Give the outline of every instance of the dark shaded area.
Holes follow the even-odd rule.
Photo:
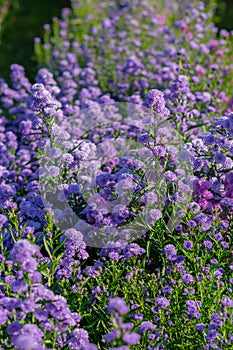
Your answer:
[[[18,5],[12,8],[6,20],[2,37],[2,42],[0,46],[0,76],[8,80],[10,71],[10,64],[15,63],[22,64],[25,68],[27,76],[33,81],[36,70],[35,56],[33,56],[34,48],[34,43],[33,39],[38,36],[43,37],[43,24],[52,22],[52,17],[60,17],[61,8],[70,7],[70,0],[41,0],[37,1],[31,0],[18,0]]]
[[[215,14],[215,22],[218,28],[221,29],[223,28],[229,30],[233,30],[233,0],[219,0],[218,3],[218,7]]]

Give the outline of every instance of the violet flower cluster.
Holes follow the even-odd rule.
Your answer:
[[[37,58],[42,64],[33,83],[28,80],[22,66],[15,64],[11,65],[10,83],[0,80],[0,349],[37,350],[48,349],[111,350],[146,349],[231,349],[233,345],[232,319],[233,297],[232,237],[233,189],[232,149],[233,123],[231,80],[232,66],[232,35],[223,29],[217,37],[211,14],[202,2],[183,3],[166,1],[166,8],[160,0],[155,4],[148,1],[73,1],[71,9],[63,9],[60,19],[54,19],[51,27],[45,24],[45,43],[35,40]]]

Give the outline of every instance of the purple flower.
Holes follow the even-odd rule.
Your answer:
[[[164,94],[160,91],[156,89],[152,89],[147,93],[145,97],[145,101],[143,104],[144,107],[149,108],[150,108],[154,107],[154,109],[157,113],[161,114],[164,113],[165,109],[165,105]]]
[[[61,159],[62,163],[66,163],[71,164],[74,160],[74,159],[73,155],[72,155],[68,153],[64,153],[63,155],[62,153]]]
[[[152,209],[147,213],[146,214],[146,223],[149,225],[153,225],[155,221],[157,221],[162,218],[162,212],[160,210],[156,209]]]
[[[0,196],[7,198],[12,197],[14,194],[15,196],[16,191],[14,187],[14,186],[6,184],[1,184],[0,187]]]
[[[223,298],[221,302],[223,306],[228,307],[233,307],[233,299],[232,299],[227,296]]]
[[[98,349],[96,345],[92,343],[89,343],[85,345],[85,349],[82,350],[98,350]]]
[[[184,256],[183,255],[179,255],[177,256],[172,256],[171,262],[172,260],[173,262],[173,257],[176,258],[174,259],[176,264],[180,264],[183,263],[184,259]]]
[[[54,147],[50,149],[49,152],[50,157],[53,159],[57,158],[61,156],[62,152],[59,148]]]
[[[9,284],[12,284],[15,280],[15,276],[11,275],[7,275],[5,278],[5,282]]]
[[[166,153],[166,151],[164,147],[162,146],[154,146],[153,148],[153,152],[155,156],[162,157],[164,157]]]
[[[110,19],[109,18],[105,18],[104,20],[103,18],[102,24],[101,22],[103,29],[107,29],[111,28],[112,24]]]
[[[19,350],[36,350],[39,344],[37,340],[32,336],[30,334],[24,335],[25,334],[21,334],[19,335],[14,337],[12,340],[13,345]]]
[[[209,330],[211,331],[207,332],[206,339],[208,342],[214,340],[218,335],[216,331],[217,330],[212,329],[214,330]]]
[[[192,284],[194,282],[193,277],[191,274],[186,274],[182,276],[182,282],[186,284]]]
[[[88,332],[85,330],[81,328],[76,328],[71,332],[70,337],[70,338],[68,341],[69,348],[74,350],[76,349],[85,350],[90,344],[88,338]]]
[[[146,252],[144,248],[140,247],[137,243],[133,243],[129,244],[124,248],[123,253],[124,257],[130,258],[130,257],[144,254]]]
[[[121,325],[121,329],[124,330],[132,330],[134,326],[131,322],[125,322],[127,323],[122,323]],[[132,306],[131,307],[132,309]]]
[[[173,255],[175,255],[177,252],[177,250],[174,245],[170,244],[166,245],[163,249],[163,254],[167,254],[168,256]]]
[[[215,329],[217,330],[220,326],[219,322],[217,323],[212,323],[208,325],[208,329],[210,330]],[[222,322],[220,320],[220,322],[222,326]]]
[[[124,342],[131,345],[135,345],[139,343],[141,336],[135,332],[126,332],[123,336],[123,338],[122,338]]]
[[[201,213],[199,214],[195,217],[195,219],[200,225],[203,225],[207,223],[208,219],[208,217],[203,213]]]
[[[150,137],[149,134],[144,133],[144,134],[139,135],[137,139],[138,142],[143,144],[144,143],[148,143],[150,141]]]
[[[29,273],[28,276],[31,280],[31,281],[35,282],[40,283],[42,279],[42,274],[40,272],[36,271]]]
[[[189,220],[188,222],[188,226],[192,228],[197,226],[197,223],[193,220]]]
[[[75,183],[71,183],[73,184],[69,184],[68,192],[71,194],[76,194],[80,192],[80,185]]]
[[[216,259],[212,259],[211,258],[210,263],[215,265],[218,264],[218,260]]]
[[[7,321],[8,319],[7,315],[4,311],[0,310],[0,325],[4,325]]]
[[[188,240],[184,242],[183,245],[184,249],[188,250],[192,249],[193,245],[192,241]]]
[[[118,330],[116,329],[115,328],[112,332],[108,333],[104,336],[104,341],[107,342],[111,342],[117,338],[119,338],[121,334],[122,333]]]
[[[154,330],[156,328],[156,324],[155,326],[151,321],[144,321],[140,324],[139,329],[139,333],[143,333],[149,330]]]
[[[10,335],[14,335],[18,334],[23,326],[17,322],[12,322],[14,323],[9,324],[7,328],[7,333]]]
[[[110,252],[108,255],[110,259],[110,260],[114,261],[118,261],[120,257],[119,253],[117,252]]]
[[[26,282],[23,280],[16,281],[18,280],[14,281],[11,285],[11,288],[14,293],[24,293],[28,290],[28,286]]]
[[[216,141],[216,137],[210,133],[208,133],[205,137],[204,139],[205,145],[213,145]]]
[[[38,309],[35,312],[35,317],[39,322],[44,321],[46,321],[48,318],[48,312],[46,310]]]
[[[110,299],[108,304],[107,311],[109,312],[113,312],[115,311],[119,313],[120,314],[125,314],[129,312],[129,309],[127,305],[126,304],[125,300],[119,297],[115,297],[115,298]]]
[[[40,111],[50,103],[51,103],[52,99],[52,97],[49,91],[47,90],[46,89],[43,84],[37,83],[33,85],[31,89],[31,94],[30,98],[28,102],[29,107],[36,111]]]
[[[168,286],[166,286],[162,288],[162,292],[165,294],[170,294],[172,291],[172,287]]]
[[[210,249],[212,248],[213,244],[211,241],[207,240],[206,239],[203,243],[204,247]]]
[[[161,296],[159,296],[156,298],[156,302],[159,308],[160,306],[162,309],[166,309],[170,304],[169,300],[165,297]]]
[[[29,258],[23,262],[22,261],[21,268],[21,269],[25,271],[26,272],[30,272],[32,273],[37,270],[38,264],[35,258]]]
[[[117,155],[117,151],[112,143],[108,141],[104,141],[98,146],[97,151],[97,156],[102,157],[112,158]]]
[[[219,241],[223,239],[223,236],[219,233],[215,235],[215,239]]]
[[[37,263],[36,259],[31,256],[35,255],[39,256],[39,251],[37,246],[30,243],[28,240],[24,239],[20,239],[20,240],[16,242],[12,250],[11,251],[11,257],[14,263],[15,262],[16,262],[21,265],[22,270],[26,271],[27,272],[33,272],[37,270]]]
[[[60,174],[60,168],[56,166],[51,166],[48,168],[49,176],[56,177]]]
[[[200,208],[199,204],[195,202],[191,202],[189,206],[190,210],[194,213],[195,213],[199,212],[201,208]],[[193,221],[192,219],[191,221]],[[191,227],[193,227],[192,225]]]
[[[190,159],[190,155],[189,151],[185,150],[181,150],[178,155],[178,158],[180,162],[182,162],[186,160],[189,160]]]
[[[224,249],[228,249],[229,248],[229,244],[225,241],[223,241],[222,240],[221,245]]]
[[[69,229],[67,229],[64,233],[67,238],[71,241],[73,241],[77,244],[81,246],[83,243],[83,234],[79,231],[73,228]]]
[[[216,163],[224,164],[226,160],[226,156],[220,152],[217,152],[214,157]]]
[[[0,214],[0,228],[4,227],[3,226],[7,221],[7,217],[4,215]]]
[[[36,350],[40,344],[41,341],[44,335],[41,329],[35,325],[33,324],[25,324],[20,330],[18,334],[13,336],[12,341],[12,343],[17,349],[22,350]]]
[[[197,306],[195,301],[193,300],[187,300],[186,303],[187,307],[186,308],[186,312],[191,313],[193,313],[197,311]]]
[[[11,257],[13,261],[17,262],[21,262],[21,259],[23,259],[26,257],[30,257],[38,252],[38,249],[36,245],[31,244],[28,240],[24,239],[20,239],[22,240],[17,241],[14,246],[11,252]]]
[[[170,171],[168,171],[164,173],[164,176],[166,181],[173,182],[177,180],[177,176],[174,172]]]
[[[197,332],[199,332],[203,331],[206,326],[205,324],[201,323],[199,324],[197,324],[196,327]]]

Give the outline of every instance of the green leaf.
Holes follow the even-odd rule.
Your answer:
[[[50,251],[48,243],[45,236],[44,238],[43,236],[43,240],[45,248],[51,260],[53,260],[53,257]]]

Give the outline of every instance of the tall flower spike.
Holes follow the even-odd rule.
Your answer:
[[[156,89],[152,89],[146,94],[145,98],[145,102],[143,103],[143,107],[150,108],[154,107],[153,108],[157,113],[162,114],[165,112],[165,103],[164,94],[160,91]]]

